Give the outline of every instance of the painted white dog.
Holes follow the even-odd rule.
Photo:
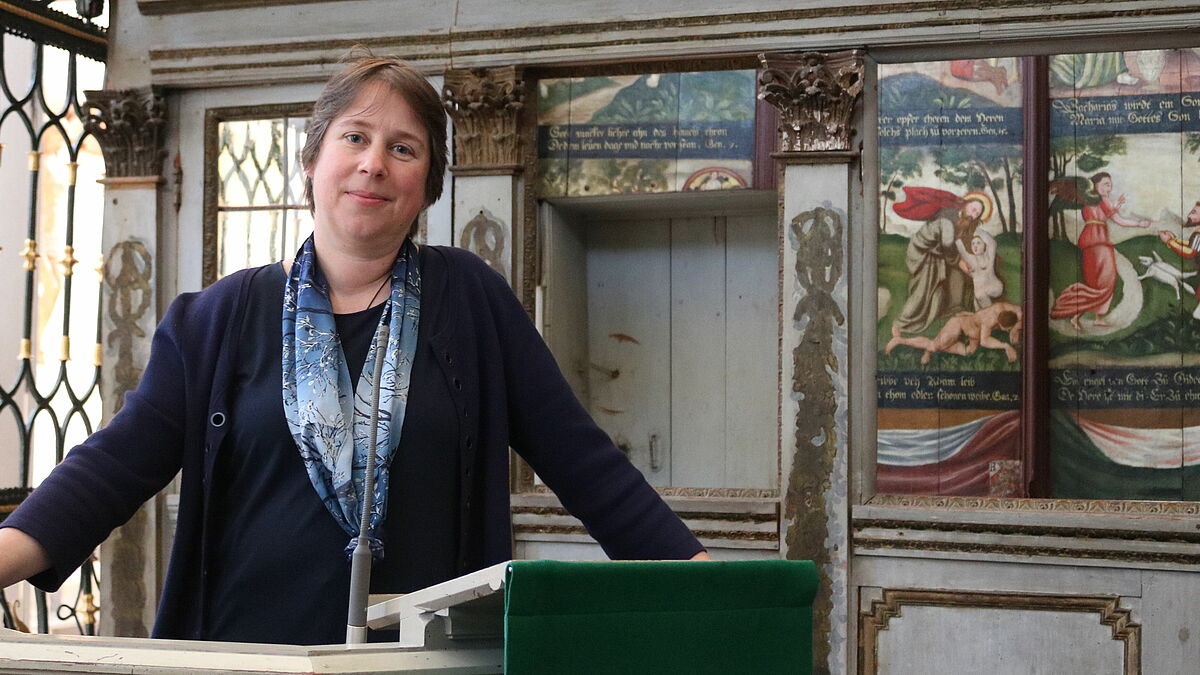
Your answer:
[[[1196,290],[1183,280],[1197,275],[1197,272],[1184,273],[1179,269],[1164,262],[1156,251],[1151,251],[1153,258],[1146,256],[1138,256],[1139,261],[1147,270],[1141,275],[1136,278],[1140,280],[1150,278],[1172,287],[1175,293],[1177,301],[1181,299],[1181,287],[1186,289],[1195,296]]]

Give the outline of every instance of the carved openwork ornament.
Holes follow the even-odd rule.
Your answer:
[[[518,130],[518,116],[524,104],[524,86],[519,68],[512,66],[491,69],[447,70],[444,75],[443,102],[454,123],[455,168],[511,167],[521,162],[521,140]]]
[[[858,49],[838,52],[774,53],[759,55],[764,69],[760,72],[758,97],[780,110],[779,152],[821,152],[850,150],[852,137],[851,116],[863,87],[863,52]]]
[[[107,178],[160,176],[163,157],[167,154],[164,148],[165,122],[165,102],[158,89],[149,87],[136,89],[87,91],[85,128],[97,138],[103,152]]]

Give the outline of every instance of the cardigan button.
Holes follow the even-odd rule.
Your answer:
[[[468,435],[465,440],[465,445],[467,449],[469,449],[473,448],[473,437],[469,435]]]
[[[453,363],[453,357],[448,351],[443,354],[445,360],[448,365],[452,365]]]
[[[214,427],[220,428],[225,424],[226,418],[224,414],[220,412],[216,412],[211,415],[210,422]]]
[[[453,382],[453,385],[456,390],[461,391],[462,389],[462,383],[460,379],[458,378],[454,378],[452,382]]]

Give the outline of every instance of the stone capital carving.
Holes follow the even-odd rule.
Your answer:
[[[108,178],[159,176],[166,152],[163,146],[165,133],[165,101],[158,88],[147,87],[134,89],[87,91],[85,128],[96,138],[102,149]]]
[[[821,152],[850,150],[852,137],[851,116],[863,87],[863,53],[860,49],[836,52],[772,53],[759,55],[763,68],[760,75],[758,97],[780,110],[779,152]]]
[[[447,70],[444,74],[443,102],[454,123],[455,168],[511,167],[521,163],[521,139],[518,129],[518,116],[524,104],[524,84],[521,78],[521,72],[515,65],[497,68],[461,70]]]

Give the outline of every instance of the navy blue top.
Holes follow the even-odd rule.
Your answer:
[[[421,335],[427,330],[440,380],[450,392],[458,424],[440,431],[456,435],[452,450],[458,458],[457,549],[456,574],[463,574],[511,558],[513,537],[510,515],[509,448],[515,448],[613,559],[689,558],[703,547],[581,406],[506,280],[472,253],[451,247],[423,246]],[[211,596],[215,467],[229,429],[241,327],[247,319],[249,287],[256,278],[273,273],[269,266],[234,273],[199,293],[184,293],[170,305],[154,335],[151,355],[137,389],[126,393],[120,411],[100,430],[74,449],[0,527],[17,527],[39,541],[51,559],[51,567],[29,580],[40,588],[54,591],[106,536],[180,473],[176,532],[153,635],[165,638],[202,638]],[[269,616],[297,632],[311,617],[274,610]],[[413,397],[403,434],[411,439],[407,423],[420,418]],[[402,514],[393,505],[391,519]]]
[[[286,422],[281,401],[281,307],[286,277],[278,265],[249,284],[246,319],[242,324],[228,431],[214,469],[212,552],[204,638],[210,640],[304,644],[327,644],[344,641],[350,570],[344,551],[349,539],[314,491]],[[387,516],[381,533],[386,555],[372,569],[372,593],[405,593],[455,577],[458,535],[457,420],[448,387],[438,373],[426,330],[419,329],[405,423],[390,475]],[[334,318],[352,382],[357,383],[385,304]],[[308,617],[301,622],[280,621],[280,615]]]

